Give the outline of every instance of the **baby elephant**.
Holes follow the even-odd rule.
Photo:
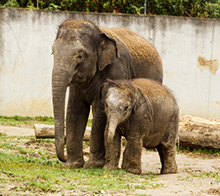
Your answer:
[[[176,153],[176,141],[178,134],[179,109],[177,104],[169,89],[154,81],[140,78],[141,79],[135,79],[131,81],[119,80],[115,81],[109,80],[103,85],[100,94],[102,100],[105,106],[105,110],[107,117],[107,122],[105,134],[106,158],[106,163],[103,169],[117,169],[119,161],[121,148],[121,136],[124,136],[127,140],[126,146],[123,155],[122,169],[124,169],[128,172],[136,174],[141,174],[141,158],[142,146],[148,149],[157,148],[160,158],[162,166],[161,171],[162,174],[177,173],[177,167],[175,159]]]

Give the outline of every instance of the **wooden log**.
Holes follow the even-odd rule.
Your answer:
[[[35,137],[38,138],[54,138],[55,134],[54,133],[54,125],[37,124],[34,124]]]
[[[37,124],[34,124],[35,137],[38,138],[54,138],[55,136],[54,129],[54,125]],[[90,136],[91,132],[91,127],[86,127],[86,128],[83,139],[85,141],[89,141]]]
[[[197,117],[186,115],[181,117],[179,127],[179,138],[181,146],[198,147],[209,148],[220,149],[220,120],[212,120],[204,119]]]
[[[220,120],[211,120],[203,119],[201,118],[188,115],[185,115],[181,117],[179,125],[179,138],[180,144],[183,146],[196,147],[205,147],[209,148],[220,149]],[[54,138],[54,127],[53,125],[49,125],[35,124],[34,126],[36,139],[37,138]],[[86,127],[86,128],[83,140],[88,141],[90,137],[91,131],[91,127]]]

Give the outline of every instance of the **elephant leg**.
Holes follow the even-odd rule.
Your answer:
[[[161,174],[169,174],[176,173],[178,169],[177,166],[175,158],[176,156],[176,148],[175,144],[173,145],[165,145],[161,144],[157,146],[157,150],[158,150],[162,166],[161,170]]]
[[[84,102],[76,98],[76,96],[73,96],[73,93],[70,88],[70,91],[68,105],[67,111],[66,130],[66,136],[67,156],[67,161],[64,166],[76,168],[83,167],[84,163],[83,154],[83,138],[88,118],[90,108],[89,104],[87,104]]]
[[[113,143],[112,144],[108,144],[105,139],[105,144],[106,154],[105,156],[106,162],[104,166],[104,169],[118,169],[119,160],[120,156],[121,148],[121,135],[116,131],[115,135],[113,139]]]
[[[128,137],[127,143],[123,155],[122,169],[125,169],[127,172],[135,174],[141,174],[141,163],[142,145],[142,141],[139,136],[134,136],[136,137]]]
[[[99,168],[104,166],[105,164],[105,155],[104,136],[104,132],[106,124],[106,116],[104,112],[104,108],[102,104],[99,102],[92,105],[93,115],[92,128],[90,138],[90,151],[89,160],[85,163],[84,168]]]
[[[157,146],[157,150],[158,150],[162,166],[161,170],[161,174],[166,174],[177,173],[178,168],[176,162],[176,140],[178,132],[179,120],[179,116],[178,118],[179,112],[178,108],[175,108],[174,112],[171,119],[170,120],[169,126],[167,128],[166,132],[167,134],[165,138],[164,136],[164,141],[163,141]]]

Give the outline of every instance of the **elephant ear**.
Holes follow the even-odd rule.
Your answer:
[[[116,40],[110,36],[104,33],[101,33],[102,39],[102,41],[98,50],[98,56],[99,54],[98,63],[98,67],[101,72],[107,65],[111,64],[116,57],[118,57],[118,50]]]
[[[147,107],[145,112],[144,115],[146,117],[152,122],[153,116],[153,109],[150,99],[145,97],[142,91],[138,88],[135,89],[137,90],[136,93],[135,97],[136,97],[133,109],[134,113],[136,113],[138,109],[141,105],[145,103]]]
[[[108,90],[109,90],[110,87],[115,86],[119,87],[120,89],[120,85],[115,81],[108,78],[107,77],[106,82],[104,82],[100,88],[99,94],[99,98],[103,104],[104,101],[102,100],[104,99],[106,95]]]
[[[141,90],[138,88],[136,88],[135,101],[133,109],[134,113],[136,113],[138,109],[143,103],[147,102],[147,101]]]

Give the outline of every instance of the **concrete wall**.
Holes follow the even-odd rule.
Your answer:
[[[0,115],[27,115],[32,116],[43,115],[52,116],[51,85],[51,77],[53,61],[53,57],[51,54],[51,47],[55,38],[58,27],[60,23],[67,19],[73,18],[81,20],[89,20],[102,27],[126,27],[136,32],[151,42],[157,49],[161,55],[164,67],[164,84],[171,88],[177,99],[181,110],[181,114],[189,114],[207,118],[220,118],[220,71],[218,70],[220,58],[220,20],[198,19],[183,18],[160,16],[145,16],[123,15],[82,13],[60,12],[36,11],[32,11],[17,9],[0,9]]]

